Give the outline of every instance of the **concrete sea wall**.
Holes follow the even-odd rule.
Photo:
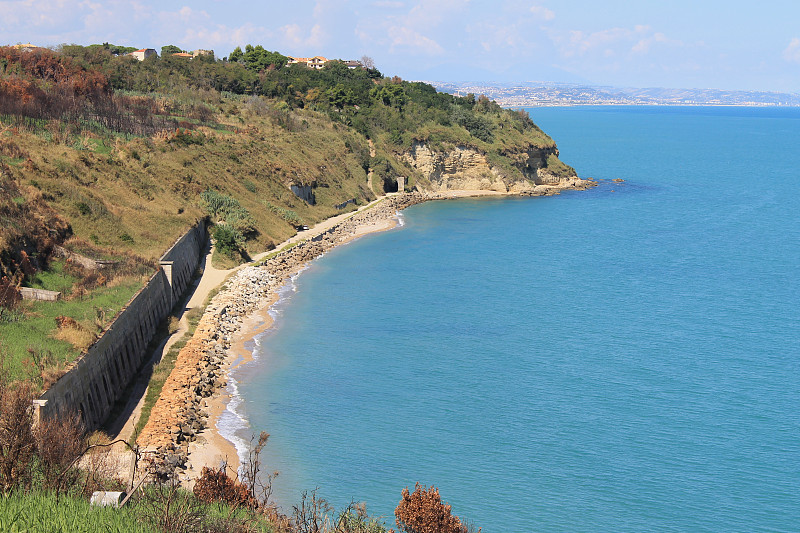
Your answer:
[[[80,413],[87,430],[91,431],[101,426],[109,415],[114,404],[123,394],[127,386],[136,375],[146,354],[146,348],[155,333],[160,322],[165,319],[188,285],[197,266],[207,239],[205,221],[201,221],[186,233],[162,256],[159,269],[144,286],[118,314],[104,333],[37,402],[40,417],[54,416],[64,412],[72,411]]]

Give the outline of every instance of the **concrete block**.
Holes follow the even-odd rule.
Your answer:
[[[119,507],[121,501],[125,498],[126,494],[125,492],[111,491],[95,491],[92,495],[90,501],[91,505],[104,507],[108,506],[115,507]]]

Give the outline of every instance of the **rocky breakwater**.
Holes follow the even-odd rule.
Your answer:
[[[248,315],[263,307],[284,283],[310,261],[336,246],[357,237],[364,228],[374,226],[396,216],[397,211],[426,200],[431,196],[414,193],[390,197],[370,209],[358,213],[320,234],[267,258],[261,265],[243,267],[228,281],[207,307],[193,336],[182,349],[142,432],[136,440],[153,472],[168,477],[185,468],[189,445],[208,424],[207,399],[225,385],[231,343]]]
[[[402,154],[401,158],[418,171],[429,181],[434,192],[461,190],[492,191],[501,193],[529,195],[545,195],[558,194],[559,190],[572,189],[582,190],[596,185],[595,181],[579,179],[573,170],[557,160],[558,150],[555,146],[539,147],[531,145],[523,148],[502,151],[501,155],[511,164],[511,169],[500,167],[491,163],[486,154],[471,146],[457,145],[445,150],[435,151],[427,143],[415,142],[410,150]]]

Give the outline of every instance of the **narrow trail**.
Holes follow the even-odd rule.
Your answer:
[[[230,269],[217,269],[212,265],[213,245],[207,246],[199,266],[203,273],[189,288],[179,308],[179,327],[157,348],[145,367],[157,364],[173,345],[180,340],[189,329],[187,314],[190,310],[203,306],[212,291],[223,284],[228,277],[240,269],[259,261],[268,255],[278,252],[297,242],[315,237],[357,213],[373,206],[385,197],[382,196],[356,210],[329,218],[317,224],[308,230],[299,232],[271,250],[260,253],[253,257],[251,261]],[[124,409],[115,421],[107,425],[106,432],[111,440],[123,439],[129,441],[133,435],[136,423],[140,417],[148,388],[149,376],[145,373],[138,376]],[[375,153],[372,146],[371,153]]]

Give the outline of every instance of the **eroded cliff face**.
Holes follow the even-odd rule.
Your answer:
[[[523,150],[509,150],[502,153],[519,172],[510,172],[491,163],[485,154],[472,147],[461,145],[457,145],[446,151],[433,151],[427,143],[414,143],[411,149],[401,155],[404,161],[423,174],[435,191],[460,190],[488,190],[507,193],[530,194],[544,194],[567,188],[585,188],[589,182],[579,179],[574,173],[559,176],[548,168],[548,157],[559,155],[556,146],[543,148],[531,146]]]

